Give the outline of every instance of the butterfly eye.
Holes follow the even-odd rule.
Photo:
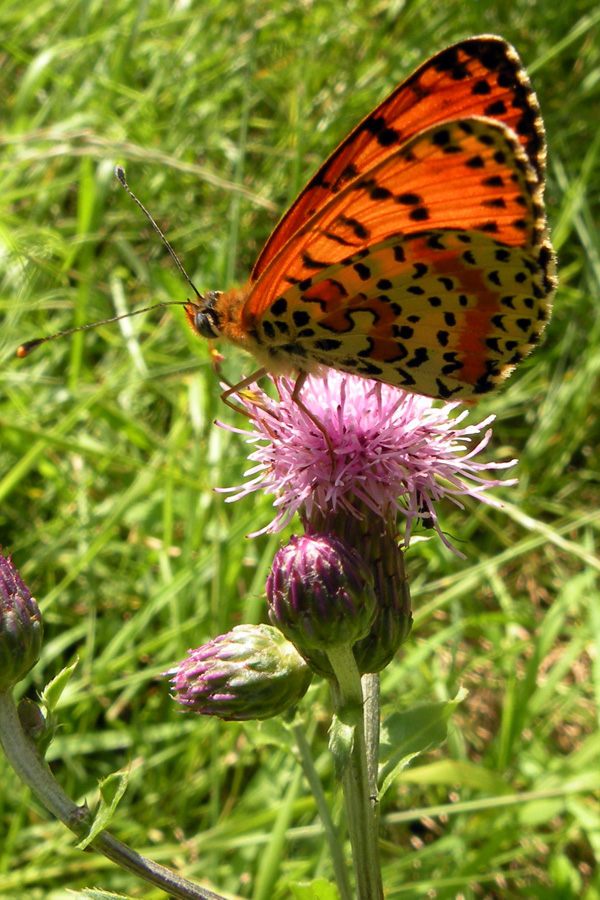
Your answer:
[[[194,332],[204,338],[211,340],[222,336],[222,329],[220,325],[221,315],[217,305],[220,292],[210,291],[203,295],[196,293],[195,300],[188,300],[185,305],[185,311],[188,322]]]
[[[219,326],[219,315],[210,303],[202,308],[197,308],[193,316],[192,323],[193,328],[199,335],[208,339],[213,339],[219,337],[221,333]]]

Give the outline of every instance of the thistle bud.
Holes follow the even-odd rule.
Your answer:
[[[388,530],[381,533],[365,533],[364,537],[365,557],[372,561],[376,594],[378,599],[378,611],[369,634],[354,647],[354,654],[360,674],[379,672],[389,664],[408,635],[412,625],[411,603],[408,584],[404,566],[404,557],[397,545],[397,540],[393,531]],[[368,521],[363,524],[368,529]]]
[[[39,659],[43,632],[41,615],[38,606],[20,577],[9,557],[4,557],[0,552],[0,692],[7,691],[23,678]]]
[[[231,632],[219,636],[201,647],[190,652],[188,658],[168,673],[174,676],[171,681],[175,688],[174,699],[195,713],[216,716],[226,720],[266,719],[282,713],[299,702],[310,684],[312,672],[293,645],[284,638],[280,631],[268,625],[238,625]]]
[[[308,660],[335,646],[352,645],[368,634],[376,613],[377,602],[373,588],[373,578],[359,554],[339,537],[329,534],[314,534],[294,537],[277,552],[267,583],[267,595],[270,619],[297,647]]]

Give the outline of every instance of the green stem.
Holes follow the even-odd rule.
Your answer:
[[[88,834],[90,816],[87,807],[76,805],[57,783],[47,766],[40,757],[35,747],[23,733],[12,694],[5,692],[0,694],[0,742],[9,762],[19,777],[32,791],[49,811],[81,839]],[[91,843],[92,847],[120,866],[161,889],[178,900],[225,900],[221,896],[195,885],[166,868],[139,854],[119,841],[106,831],[102,831]]]
[[[364,700],[364,714],[367,767],[369,782],[369,790],[372,809],[378,823],[379,794],[377,781],[379,756],[380,722],[380,683],[379,674],[369,673],[362,676],[361,680]]]
[[[337,647],[326,651],[336,679],[330,681],[334,710],[339,721],[353,729],[349,755],[344,761],[342,783],[348,828],[351,842],[358,900],[383,900],[383,887],[381,878],[376,817],[373,812],[371,804],[363,712],[363,697],[360,677],[351,647]]]
[[[346,863],[321,782],[315,768],[311,752],[302,727],[298,723],[292,726],[305,776],[310,786],[325,833],[328,842],[334,868],[337,885],[340,893],[341,900],[353,900]]]

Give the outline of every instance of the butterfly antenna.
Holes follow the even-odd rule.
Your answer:
[[[131,190],[127,184],[123,167],[118,164],[115,168],[115,174],[124,189],[145,215],[167,249],[183,277],[190,286],[197,297],[201,298],[200,294],[191,280],[184,268],[173,248],[154,219],[138,198]]]
[[[78,332],[108,324],[159,308],[175,305],[185,306],[186,302],[174,301],[166,301],[154,305],[103,320],[99,322],[89,323],[48,336],[28,341],[18,347],[16,354],[19,358],[24,358],[37,347],[46,342]],[[115,168],[115,173],[119,181],[127,193],[142,211],[149,221],[170,254],[182,276],[190,286],[197,298],[202,299],[202,297],[191,280],[171,245],[149,212],[131,190],[126,181],[124,169],[118,164]]]
[[[181,306],[185,306],[186,302],[176,301],[165,301],[157,304],[103,320],[99,322],[89,323],[76,327],[51,335],[26,342],[18,347],[16,354],[19,358],[24,358],[33,350],[40,345],[46,342],[78,332],[108,324],[159,308],[175,305]]]

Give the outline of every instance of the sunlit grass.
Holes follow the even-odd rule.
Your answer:
[[[472,412],[477,418],[495,412],[493,459],[519,457],[519,486],[498,493],[508,504],[501,512],[475,505],[444,511],[443,526],[468,557],[458,561],[434,539],[414,545],[407,560],[415,609],[414,633],[383,679],[384,711],[454,696],[460,684],[470,691],[455,717],[447,746],[388,792],[382,811],[384,878],[390,897],[597,898],[600,814],[598,527],[599,523],[600,215],[600,15],[592,3],[472,2],[241,4],[226,0],[189,4],[20,2],[1,8],[0,306],[2,313],[0,537],[43,607],[46,635],[43,656],[26,689],[30,697],[77,655],[80,665],[60,708],[60,728],[48,754],[58,779],[75,800],[95,803],[97,781],[117,768],[130,767],[130,785],[111,828],[123,841],[223,893],[252,898],[290,897],[294,882],[332,876],[312,798],[294,779],[298,765],[282,733],[179,716],[159,675],[191,647],[239,623],[264,619],[263,586],[279,538],[244,539],[272,516],[269,498],[251,497],[230,505],[212,488],[240,484],[246,467],[244,440],[214,425],[215,417],[240,424],[222,403],[206,345],[190,334],[177,307],[45,345],[24,361],[13,355],[22,341],[160,300],[185,299],[187,289],[162,246],[113,177],[114,163],[125,166],[130,184],[165,230],[201,291],[242,282],[279,215],[338,141],[404,76],[431,53],[472,33],[497,32],[515,44],[532,75],[546,121],[549,143],[548,210],[560,263],[560,286],[545,341],[504,388]],[[36,900],[95,885],[148,898],[160,896],[96,855],[77,852],[71,834],[35,806],[0,759],[0,896]],[[315,758],[337,813],[340,807],[327,750],[327,695],[316,683],[301,706],[313,722]],[[249,373],[251,361],[229,350],[224,369],[232,380]],[[288,838],[280,848],[273,826],[286,803],[290,805]]]

